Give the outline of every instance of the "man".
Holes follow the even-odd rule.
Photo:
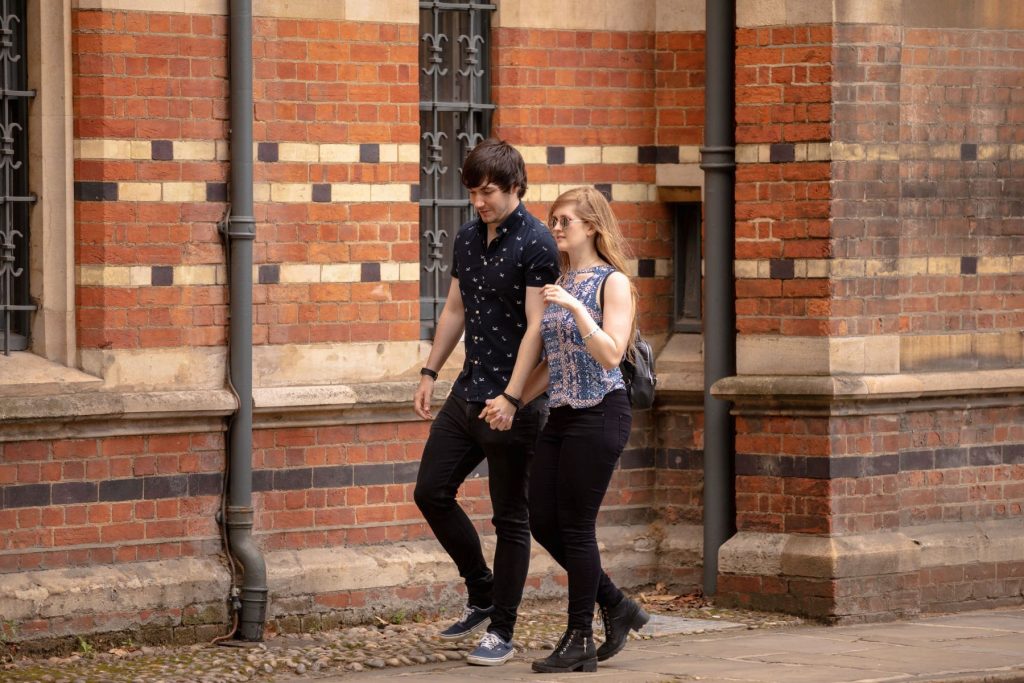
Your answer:
[[[558,278],[557,248],[545,225],[526,211],[520,201],[527,188],[525,165],[519,152],[505,142],[489,139],[476,146],[466,159],[461,176],[479,217],[463,225],[455,236],[451,286],[436,330],[434,342],[414,397],[414,410],[421,418],[432,419],[430,402],[437,374],[465,332],[466,355],[463,368],[430,431],[421,462],[415,490],[415,501],[442,546],[452,558],[466,584],[468,601],[461,619],[441,633],[442,638],[457,641],[487,626],[488,630],[466,660],[473,665],[499,665],[513,657],[511,641],[531,555],[527,500],[527,472],[545,410],[544,397],[520,406],[524,384],[531,370],[539,363],[541,346],[540,326],[544,305],[540,289]],[[484,558],[476,528],[456,501],[458,487],[485,458],[488,466],[490,495],[497,538],[493,575]],[[493,429],[479,415],[490,398],[493,424],[511,429]]]

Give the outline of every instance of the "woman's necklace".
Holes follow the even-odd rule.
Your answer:
[[[575,268],[570,267],[568,272],[573,273],[581,273],[586,272],[590,270],[596,266],[601,263],[601,259],[599,257],[586,266]]]

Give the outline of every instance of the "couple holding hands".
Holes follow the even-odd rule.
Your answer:
[[[552,654],[532,664],[536,672],[596,671],[597,665],[623,649],[630,629],[640,629],[650,618],[637,603],[623,594],[602,569],[596,537],[596,516],[632,427],[630,403],[619,365],[636,335],[636,290],[625,272],[625,243],[605,196],[591,187],[573,188],[555,199],[546,225],[528,213],[520,201],[527,188],[525,165],[518,150],[504,142],[489,138],[475,147],[465,161],[461,177],[479,217],[463,225],[455,236],[451,286],[413,402],[417,415],[433,421],[423,453],[414,494],[416,504],[464,579],[469,598],[461,619],[440,634],[452,641],[488,629],[466,660],[475,665],[501,665],[513,656],[511,641],[529,565],[531,534],[568,573],[568,626]],[[475,526],[456,501],[457,490],[469,474],[485,459],[488,467],[489,489],[497,538],[493,572],[484,558]],[[430,410],[434,379],[464,334],[465,364],[436,419]],[[595,648],[592,625],[595,604],[599,606],[606,639]]]

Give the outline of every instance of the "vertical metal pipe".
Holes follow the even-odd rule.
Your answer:
[[[704,322],[704,389],[703,589],[706,595],[716,594],[719,549],[735,532],[734,425],[730,411],[732,403],[713,398],[709,389],[721,378],[734,375],[736,370],[736,327],[734,265],[735,211],[734,200],[735,178],[735,43],[736,11],[735,0],[706,0],[706,64],[705,143],[701,150],[701,167],[705,173],[705,270],[703,318]]]
[[[243,569],[237,636],[243,640],[262,641],[267,601],[266,563],[252,538],[253,517],[252,496],[252,432],[253,428],[252,359],[253,241],[255,237],[255,222],[253,214],[253,110],[252,0],[231,0],[230,5],[230,212],[227,229],[230,247],[229,364],[230,380],[240,403],[229,427],[229,475],[226,520],[230,550]]]

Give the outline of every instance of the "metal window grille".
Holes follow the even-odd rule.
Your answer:
[[[8,356],[11,350],[23,350],[28,348],[30,312],[37,308],[30,303],[29,288],[28,219],[30,206],[36,200],[28,191],[27,146],[28,103],[35,93],[27,88],[27,77],[25,27],[25,0],[0,0],[0,331],[3,353]]]
[[[460,178],[460,167],[467,153],[489,134],[494,106],[491,102],[489,45],[491,16],[497,5],[490,2],[420,1],[420,109],[421,143],[420,204],[421,248],[420,308],[421,338],[432,339],[451,280],[450,270],[452,255],[451,242],[459,226],[471,218],[472,209]]]

